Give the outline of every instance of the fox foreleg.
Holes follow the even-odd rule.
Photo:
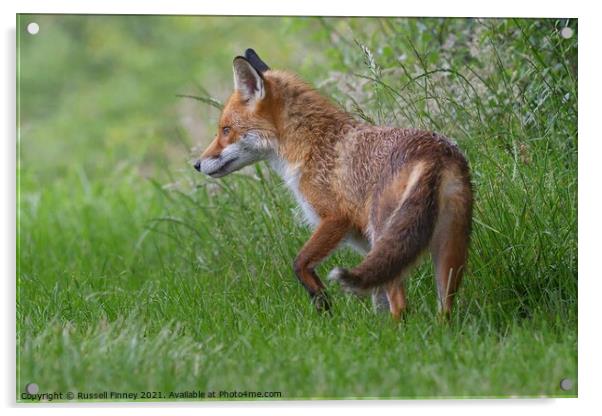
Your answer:
[[[343,239],[349,230],[349,224],[347,220],[326,218],[321,221],[310,238],[303,247],[294,261],[294,272],[309,294],[314,304],[319,311],[328,310],[330,306],[323,284],[315,271],[315,267],[331,253]]]

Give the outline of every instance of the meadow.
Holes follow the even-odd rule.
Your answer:
[[[463,19],[117,16],[19,15],[17,28],[18,64],[17,401],[28,383],[37,383],[41,392],[146,392],[223,391],[281,392],[270,400],[295,399],[577,396],[577,20]],[[292,70],[365,122],[436,130],[455,140],[467,155],[472,168],[476,202],[469,265],[450,323],[438,320],[432,266],[426,261],[408,279],[409,312],[401,324],[373,310],[369,301],[344,294],[335,284],[328,287],[334,306],[331,315],[317,314],[292,271],[292,260],[310,233],[301,223],[293,200],[275,173],[262,163],[217,181],[195,172],[191,162],[215,135],[220,106],[232,89],[231,59],[252,46],[271,67]],[[357,264],[361,257],[343,248],[317,269],[323,278],[333,266]],[[24,27],[33,20],[41,25],[38,35],[29,35]],[[574,381],[569,391],[560,389],[561,379]]]

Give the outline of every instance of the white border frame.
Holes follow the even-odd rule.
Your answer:
[[[1,205],[0,228],[3,232],[0,244],[0,262],[5,268],[2,329],[0,346],[5,363],[0,385],[4,407],[10,407],[8,413],[80,414],[84,410],[92,414],[104,414],[108,408],[121,408],[130,414],[161,415],[174,410],[198,414],[199,410],[222,414],[245,412],[252,415],[279,414],[286,410],[287,414],[299,415],[308,413],[328,414],[341,410],[350,415],[364,415],[371,407],[383,414],[425,410],[450,415],[506,415],[510,412],[522,411],[550,414],[586,413],[595,408],[600,408],[598,401],[602,373],[598,299],[602,284],[596,257],[601,234],[599,207],[596,203],[600,185],[602,163],[598,159],[602,154],[600,133],[595,121],[600,118],[600,56],[598,39],[602,39],[600,16],[590,2],[506,0],[502,2],[472,2],[467,0],[416,2],[395,2],[391,0],[349,1],[309,0],[290,2],[271,0],[236,0],[195,3],[188,0],[172,0],[168,2],[156,0],[134,1],[114,0],[73,2],[68,0],[38,1],[22,0],[17,4],[2,4],[1,20],[4,26],[2,48],[2,89],[6,94],[0,102],[4,135],[1,167],[3,200]],[[265,402],[115,404],[93,404],[38,406],[15,404],[15,300],[16,148],[15,111],[16,106],[15,35],[16,13],[151,14],[287,15],[405,16],[552,17],[579,17],[579,110],[579,278],[579,399],[432,400],[422,401],[341,401]]]

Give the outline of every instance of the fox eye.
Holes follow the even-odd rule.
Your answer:
[[[229,128],[231,127],[224,127],[222,128],[222,132],[224,135],[228,135],[231,129]]]

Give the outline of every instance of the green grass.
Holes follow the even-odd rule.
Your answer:
[[[19,26],[19,145],[17,357],[17,399],[28,382],[38,383],[41,392],[242,391],[280,391],[283,398],[419,398],[424,397],[577,396],[577,139],[576,20],[331,19],[21,16]],[[358,116],[379,123],[435,129],[455,139],[470,159],[476,193],[475,217],[469,267],[450,323],[438,321],[432,267],[427,261],[409,277],[409,312],[404,322],[396,324],[385,314],[375,313],[367,299],[352,298],[329,286],[334,306],[332,315],[317,315],[292,272],[292,260],[311,232],[299,223],[293,202],[277,177],[263,164],[216,181],[191,170],[192,145],[206,145],[213,135],[218,111],[200,102],[175,96],[181,94],[204,96],[203,86],[221,101],[231,89],[230,59],[251,45],[274,67],[292,68]],[[323,276],[335,265],[355,265],[361,257],[342,249],[317,270]],[[40,23],[40,33],[32,38],[22,29],[32,18]],[[572,39],[562,39],[557,31],[567,24],[576,32]],[[576,382],[569,392],[558,388],[563,377]]]

